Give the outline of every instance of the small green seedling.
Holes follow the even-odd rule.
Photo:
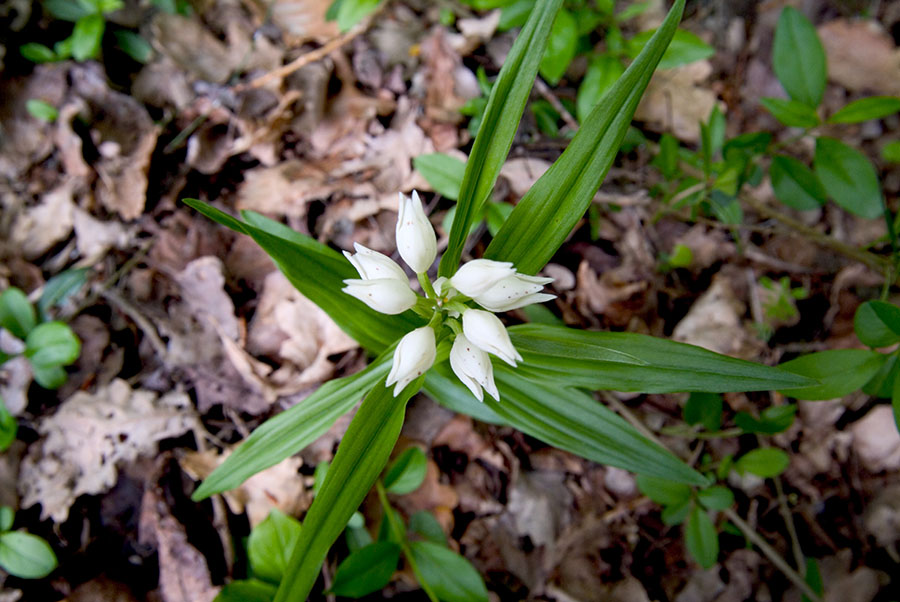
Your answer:
[[[51,546],[42,538],[24,531],[11,531],[15,516],[15,511],[9,506],[0,506],[0,567],[11,575],[26,579],[40,579],[49,575],[58,565],[56,556]]]

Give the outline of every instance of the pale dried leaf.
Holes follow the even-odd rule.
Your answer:
[[[819,26],[818,32],[826,52],[829,78],[851,91],[890,95],[900,95],[900,49],[897,49],[890,35],[881,29],[879,25],[873,21],[837,19]]]
[[[272,22],[289,36],[289,41],[292,46],[299,46],[310,40],[323,43],[338,35],[339,31],[336,22],[325,21],[325,14],[333,0],[275,0],[269,4]]]
[[[728,279],[717,274],[709,288],[691,307],[687,314],[674,328],[672,339],[699,346],[720,353],[737,357],[747,357],[752,351],[748,335],[743,327],[741,317],[746,309],[738,299]]]
[[[712,67],[708,60],[702,60],[681,67],[655,72],[635,113],[635,120],[646,122],[648,126],[657,131],[670,132],[678,138],[687,142],[699,142],[700,131],[699,124],[706,121],[717,102],[715,93],[703,83],[712,72]]]
[[[78,251],[81,256],[80,265],[92,265],[101,259],[111,249],[125,249],[132,240],[135,228],[127,228],[121,223],[115,220],[100,221],[79,208],[75,208],[73,223]]]
[[[74,181],[68,180],[57,187],[43,195],[39,204],[18,215],[12,228],[12,242],[19,248],[26,259],[32,260],[42,255],[59,242],[67,238],[72,230],[74,219],[73,189],[75,185]]]
[[[65,521],[72,504],[79,495],[103,493],[116,483],[119,464],[132,462],[139,457],[156,453],[158,441],[179,436],[193,428],[197,422],[188,396],[181,392],[170,392],[161,397],[155,392],[131,388],[127,382],[118,379],[92,393],[79,391],[61,404],[57,412],[41,420],[36,429],[45,438],[31,446],[22,464],[18,485],[24,508],[40,503],[42,520],[50,517],[57,523]]]
[[[501,167],[500,175],[508,181],[510,188],[517,198],[522,198],[534,184],[550,167],[550,162],[541,159],[531,158],[515,158],[509,160]]]
[[[852,426],[851,431],[853,435],[853,448],[866,468],[873,472],[897,470],[900,466],[900,437],[893,416],[892,408],[887,405],[879,405],[869,411],[867,415]]]

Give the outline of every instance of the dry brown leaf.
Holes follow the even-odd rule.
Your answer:
[[[96,264],[110,249],[124,249],[131,243],[135,229],[126,227],[121,223],[113,219],[102,221],[95,218],[79,208],[75,208],[73,215],[73,223],[77,248],[81,258],[78,265],[88,266]]]
[[[900,437],[893,416],[892,408],[887,405],[879,405],[869,411],[865,417],[852,425],[851,430],[853,437],[853,448],[866,468],[873,472],[890,471],[900,469]]]
[[[620,266],[603,272],[599,277],[586,260],[582,260],[577,271],[575,297],[576,304],[583,315],[602,315],[613,324],[624,325],[646,302],[645,297],[650,284],[638,276],[630,266]]]
[[[837,19],[819,26],[818,33],[826,52],[829,78],[851,91],[890,95],[900,95],[900,49],[897,49],[890,35],[881,29],[875,21]]]
[[[159,593],[163,602],[211,602],[217,595],[220,588],[212,585],[210,573],[205,558],[188,540],[185,527],[172,516],[161,492],[154,487],[150,487],[145,491],[141,506],[139,525],[141,543],[153,545],[157,548],[159,567]]]
[[[687,314],[676,326],[672,336],[674,340],[699,346],[722,354],[745,358],[753,357],[754,353],[749,336],[743,327],[741,317],[746,309],[738,299],[728,279],[718,274],[714,279],[709,289],[694,302]]]
[[[183,301],[199,321],[208,320],[215,324],[226,336],[236,341],[241,335],[241,326],[234,314],[234,304],[224,289],[224,267],[220,259],[214,256],[204,256],[191,261],[182,271],[175,275],[175,280],[181,288]]]
[[[288,457],[279,463],[256,474],[237,487],[222,494],[232,512],[239,514],[246,512],[251,526],[256,526],[266,518],[271,510],[276,508],[291,516],[299,516],[308,508],[312,501],[312,492],[305,487],[302,475],[297,472],[304,462],[298,457]],[[220,453],[214,450],[207,450],[203,452],[188,452],[178,461],[186,473],[196,480],[201,480],[205,478],[231,454],[230,450]]]
[[[18,486],[23,498],[22,507],[28,507],[40,503],[42,521],[50,516],[57,524],[66,520],[70,507],[79,495],[103,493],[116,483],[119,464],[131,462],[139,457],[155,453],[160,440],[178,436],[194,428],[197,423],[189,397],[181,392],[170,392],[161,397],[155,392],[139,389],[133,390],[127,382],[118,379],[92,393],[79,391],[62,403],[56,413],[40,420],[37,429],[44,439],[31,445],[21,467]]]
[[[299,46],[310,40],[323,43],[338,35],[339,31],[335,21],[325,21],[325,15],[333,0],[275,0],[269,4],[272,22],[287,34],[290,46]]]
[[[28,405],[28,389],[32,381],[33,374],[28,359],[22,355],[13,358],[0,365],[0,398],[9,412],[14,416],[20,415]],[[4,330],[0,330],[0,341],[11,336]],[[10,347],[0,346],[6,353]],[[16,338],[17,345],[21,348],[21,343]]]
[[[515,158],[507,161],[501,168],[500,175],[504,177],[508,182],[513,194],[518,198],[522,198],[534,184],[550,167],[550,162],[541,159],[531,158]]]
[[[32,260],[42,255],[59,242],[67,238],[72,230],[74,219],[73,189],[76,185],[75,180],[66,180],[57,187],[43,195],[39,204],[18,215],[12,228],[11,237],[14,244],[20,248],[23,255],[26,259]]]
[[[173,61],[199,79],[221,84],[227,80],[236,66],[233,55],[226,44],[221,41],[195,18],[191,18],[168,14],[160,10],[156,15],[152,23],[153,37],[152,42],[159,52]]]
[[[4,99],[0,106],[0,175],[13,181],[20,177],[32,165],[45,159],[53,151],[53,143],[51,138],[53,126],[49,124],[43,125],[27,113],[26,102],[34,98],[40,99],[56,106],[62,106],[66,88],[66,76],[69,68],[64,64],[45,64],[35,66],[33,74],[25,79],[6,79],[0,88],[0,95]]]
[[[712,67],[708,60],[702,60],[681,67],[655,72],[635,112],[635,120],[646,122],[647,126],[657,131],[670,132],[678,138],[687,142],[698,142],[700,134],[699,124],[706,121],[717,102],[715,93],[703,83],[712,72]]]

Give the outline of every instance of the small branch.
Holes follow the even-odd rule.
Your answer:
[[[267,85],[272,82],[283,78],[305,66],[322,59],[354,39],[366,30],[371,19],[367,19],[339,36],[328,41],[321,47],[306,53],[291,62],[265,74],[245,84],[236,87],[237,90],[249,88],[259,88]]]
[[[168,352],[166,344],[164,343],[152,323],[135,307],[117,293],[111,290],[100,291],[101,296],[118,309],[132,319],[148,339],[154,349],[164,364],[168,364]]]
[[[573,132],[579,130],[579,125],[577,121],[554,94],[547,84],[538,76],[535,81],[535,88],[542,97],[549,102],[552,107],[558,112],[565,123]]]
[[[799,570],[805,570],[805,560],[799,540],[793,516],[788,506],[780,475],[773,478],[777,494],[777,500],[779,507],[779,511],[784,521],[791,539],[792,549],[795,563]]]
[[[630,423],[637,430],[645,437],[663,448],[668,448],[639,418],[637,418],[629,408],[611,393],[607,391],[601,391],[600,393],[604,400],[618,413]]]
[[[745,521],[730,507],[721,511],[742,533],[746,538],[759,548],[762,553],[797,587],[813,602],[822,602],[822,598],[811,587],[780,555],[773,547],[769,544]]]

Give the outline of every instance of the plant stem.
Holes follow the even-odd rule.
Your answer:
[[[790,536],[793,554],[795,563],[799,570],[805,570],[806,562],[802,550],[793,517],[787,502],[780,476],[776,475],[773,479],[777,494],[777,499],[779,506],[779,510],[788,530]]]
[[[429,299],[437,300],[438,298],[432,283],[426,273],[418,273],[417,276],[418,280],[421,285],[424,292]]]
[[[758,533],[731,508],[727,508],[721,511],[742,533],[746,538],[759,548],[762,553],[797,587],[813,602],[822,602],[822,599],[803,578],[803,577],[790,566],[771,545],[766,542]]]
[[[376,490],[384,512],[385,520],[388,520],[390,528],[400,545],[407,560],[423,590],[431,602],[440,602],[428,584],[423,578],[411,551],[406,537],[405,530],[397,521],[393,509],[390,505],[383,484],[380,479],[376,481]]]

